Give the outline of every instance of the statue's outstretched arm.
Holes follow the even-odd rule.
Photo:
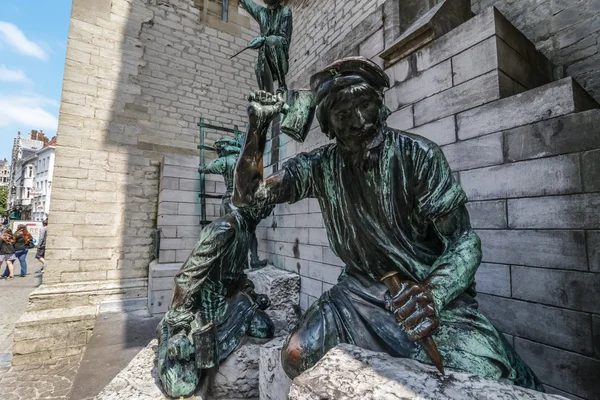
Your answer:
[[[239,0],[239,4],[256,20],[259,21],[260,15],[260,13],[263,7],[262,7],[258,5],[252,0]]]
[[[223,157],[213,160],[212,162],[205,166],[205,168],[201,172],[209,174],[218,174],[223,175],[226,171],[226,162],[227,160]]]
[[[283,169],[264,180],[264,169],[263,158],[266,142],[266,137],[270,122],[281,112],[285,104],[281,98],[265,92],[257,92],[250,97],[251,102],[248,108],[249,124],[242,152],[235,170],[235,186],[232,198],[233,204],[238,207],[246,205],[255,204],[263,206],[269,204],[276,204],[294,200],[294,181]]]

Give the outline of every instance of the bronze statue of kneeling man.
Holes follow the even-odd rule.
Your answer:
[[[195,248],[176,276],[173,299],[169,309],[157,328],[159,344],[158,357],[158,370],[164,393],[173,398],[192,395],[200,381],[202,370],[216,367],[234,351],[246,335],[262,339],[272,338],[274,334],[274,324],[264,311],[270,304],[268,297],[254,293],[254,285],[247,278],[243,271],[247,265],[247,257],[250,238],[265,213],[263,208],[241,207],[216,220],[202,230]]]
[[[466,207],[467,197],[455,179],[440,148],[425,138],[388,127],[386,121],[390,112],[384,104],[384,90],[389,87],[389,78],[378,65],[360,56],[336,61],[311,78],[311,87],[317,107],[316,114],[323,132],[335,142],[291,158],[273,175],[264,179],[262,161],[269,121],[285,109],[282,99],[263,92],[253,95],[249,109],[250,126],[235,176],[234,205],[293,203],[306,198],[316,198],[319,202],[331,249],[346,265],[336,285],[322,295],[306,312],[287,340],[282,351],[283,368],[293,378],[314,365],[330,350],[338,344],[344,343],[432,364],[431,354],[439,353],[444,367],[543,391],[541,383],[497,329],[478,310],[475,288],[475,274],[482,257],[480,239],[471,227]],[[382,280],[399,279],[398,289],[390,293]],[[433,350],[428,342],[438,344]]]

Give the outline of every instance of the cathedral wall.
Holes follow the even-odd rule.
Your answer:
[[[231,128],[245,125],[245,97],[255,86],[253,64],[255,55],[249,51],[230,61],[231,56],[255,36],[257,25],[241,12],[234,29],[218,30],[200,21],[200,11],[191,0],[171,0],[167,2],[148,0],[74,0],[70,29],[60,117],[53,199],[49,222],[48,263],[44,284],[72,284],[79,282],[103,282],[104,286],[127,287],[122,290],[110,290],[107,296],[144,297],[149,263],[152,259],[152,238],[156,225],[159,185],[159,166],[164,154],[197,155],[199,139],[198,121],[201,116],[206,122]],[[207,130],[206,145],[224,135],[219,132]],[[199,224],[198,215],[191,215],[189,224]],[[230,9],[230,17],[238,13]]]

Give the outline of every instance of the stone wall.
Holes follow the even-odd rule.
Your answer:
[[[600,221],[596,218],[599,166],[598,106],[579,84],[570,78],[558,79],[553,63],[535,49],[533,44],[497,11],[488,7],[472,19],[387,69],[394,85],[386,94],[387,105],[394,111],[388,122],[391,126],[426,136],[441,145],[452,167],[470,199],[469,209],[473,224],[483,241],[484,261],[477,275],[480,307],[506,335],[551,391],[576,399],[594,399],[600,396],[600,388],[596,371],[600,370],[600,326],[598,252]],[[274,213],[259,226],[260,250],[275,266],[301,274],[301,307],[305,309],[336,282],[342,266],[341,261],[331,252],[317,200],[307,199],[294,204],[278,205]],[[367,32],[357,44],[353,32],[347,35],[349,46],[343,37],[331,47],[336,57],[361,54],[380,62],[377,57],[389,41],[387,21],[393,20],[388,2],[363,19],[353,31]],[[305,143],[297,143],[284,136],[279,137],[278,163],[270,168],[280,168],[287,158],[328,143],[315,122]],[[308,75],[324,64],[323,58],[312,58],[313,64],[303,67],[295,86],[306,86]],[[313,3],[301,2],[303,8]],[[296,26],[304,24],[296,18]]]
[[[197,123],[201,115],[208,122],[224,126],[243,125],[245,118],[245,97],[254,86],[253,53],[243,54],[233,61],[228,58],[254,36],[254,28],[239,27],[240,37],[199,24],[199,11],[191,1],[111,0],[94,1],[74,0],[59,123],[59,136],[52,207],[50,217],[48,265],[44,283],[146,279],[151,258],[152,233],[156,225],[159,182],[159,165],[165,153],[196,155],[199,138]],[[208,131],[207,145],[219,137],[218,132]]]
[[[574,77],[596,100],[600,100],[600,0],[522,0],[518,1],[506,0],[472,0],[473,11],[478,13],[490,6],[494,5],[546,55],[557,65],[565,67],[568,75]]]

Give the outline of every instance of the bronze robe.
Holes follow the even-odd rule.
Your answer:
[[[409,340],[385,306],[384,299],[386,288],[379,280],[386,272],[398,271],[401,279],[421,282],[431,274],[436,274],[435,304],[441,324],[433,334],[443,358],[445,367],[477,374],[490,379],[504,379],[521,386],[543,391],[541,384],[500,333],[476,308],[474,276],[481,259],[480,240],[471,229],[453,244],[437,233],[433,221],[468,202],[465,193],[455,180],[442,152],[436,144],[422,137],[386,128],[379,144],[372,149],[370,159],[363,165],[357,165],[335,144],[327,145],[307,154],[301,154],[284,164],[283,189],[290,194],[293,202],[309,197],[318,198],[332,250],[346,265],[338,283],[310,307],[295,330],[302,332],[303,369],[311,367],[329,350],[340,343],[348,343],[376,351],[384,351],[394,356],[411,358],[426,363],[432,363],[421,348]],[[435,271],[436,267],[449,262],[453,267],[450,273]]]

